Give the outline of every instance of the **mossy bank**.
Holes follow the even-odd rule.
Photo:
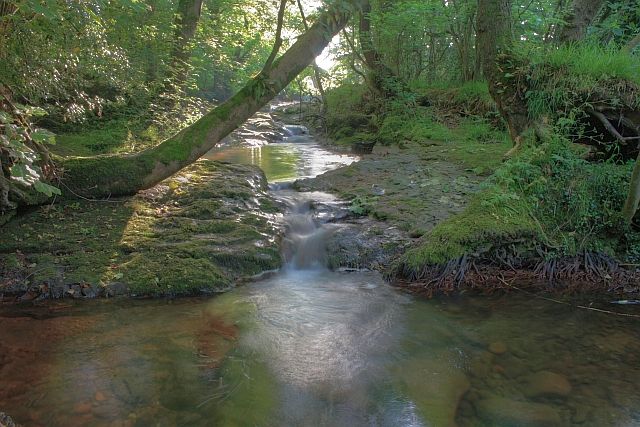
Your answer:
[[[0,296],[5,300],[26,300],[69,297],[82,298],[119,295],[142,296],[171,296],[207,294],[227,289],[240,279],[278,268],[281,264],[279,245],[281,231],[276,221],[282,209],[269,195],[265,175],[256,167],[207,161],[200,161],[178,174],[133,197],[98,201],[75,200],[40,207],[15,219],[3,227],[0,245]]]
[[[639,292],[640,233],[623,221],[622,212],[633,164],[622,157],[594,158],[585,146],[573,143],[560,133],[553,133],[546,141],[530,144],[506,162],[502,156],[512,147],[482,84],[474,83],[458,88],[428,89],[423,93],[436,107],[415,106],[368,115],[368,122],[350,136],[344,137],[344,123],[359,122],[364,114],[356,113],[352,121],[348,112],[334,108],[330,115],[341,111],[341,121],[329,130],[339,145],[361,140],[377,141],[374,152],[352,165],[297,184],[300,189],[331,191],[349,200],[353,214],[383,222],[376,227],[388,236],[389,225],[405,234],[399,245],[395,235],[388,240],[396,247],[395,254],[380,268],[390,281],[420,293],[428,294],[456,292],[471,288],[486,292],[498,289],[526,288],[538,291],[617,293],[634,296]],[[337,265],[351,266],[354,250],[360,253],[356,257],[367,257],[368,248],[354,248],[350,236],[332,250]],[[352,100],[352,111],[366,111],[366,107]]]

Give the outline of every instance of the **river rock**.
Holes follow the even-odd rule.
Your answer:
[[[90,413],[92,409],[92,407],[91,403],[87,402],[80,402],[76,404],[75,403],[73,410],[74,414],[81,415]]]
[[[470,364],[470,374],[475,377],[479,378],[483,378],[487,377],[490,373],[494,355],[487,351],[483,351],[473,358]]]
[[[507,398],[497,397],[492,397],[475,403],[476,409],[479,415],[488,425],[506,427],[553,427],[562,425],[562,420],[558,412],[551,406],[542,404],[511,400]]]
[[[67,293],[69,289],[69,285],[66,284],[61,281],[63,280],[57,280],[57,281],[51,284],[49,289],[50,297],[53,299],[60,299],[64,298]]]
[[[456,426],[455,419],[459,404],[462,398],[470,388],[470,383],[465,374],[447,363],[445,358],[427,360],[417,359],[403,366],[402,373],[403,379],[408,389],[410,398],[415,402],[422,417],[428,426],[439,427],[451,427]]]
[[[17,427],[17,426],[12,419],[12,418],[3,412],[0,412],[0,427]]]
[[[489,351],[494,354],[499,355],[503,354],[507,352],[507,347],[505,343],[500,341],[495,341],[497,342],[492,342],[489,346]]]
[[[94,287],[89,284],[83,284],[81,287],[81,293],[84,298],[96,298],[98,295]]]
[[[105,286],[104,293],[105,297],[112,297],[126,295],[128,292],[128,288],[126,284],[119,282],[111,282]]]
[[[565,397],[570,394],[572,387],[569,381],[565,376],[549,371],[541,371],[529,376],[527,380],[527,384],[524,392],[526,396],[535,398],[540,397]]]

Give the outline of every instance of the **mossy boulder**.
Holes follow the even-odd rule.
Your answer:
[[[40,292],[39,297],[110,295],[115,282],[120,294],[124,288],[130,294],[140,296],[189,295],[215,292],[229,288],[239,279],[281,266],[279,248],[280,230],[275,221],[282,208],[268,193],[266,178],[258,168],[207,161],[199,161],[179,174],[133,197],[100,201],[67,201],[44,207],[15,219],[2,228],[4,238],[0,243],[0,292],[21,296],[28,290]],[[69,293],[73,285],[91,286],[92,292]]]

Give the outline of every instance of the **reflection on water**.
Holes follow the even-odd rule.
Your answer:
[[[265,173],[269,182],[287,181],[307,177],[312,177],[341,166],[350,164],[357,159],[353,155],[337,154],[326,150],[317,144],[309,141],[308,136],[299,136],[303,140],[296,142],[288,142],[258,146],[228,147],[214,149],[204,157],[213,160],[247,164],[254,164],[260,167]]]
[[[28,426],[197,425],[315,425],[338,426],[458,425],[463,426],[538,425],[640,426],[640,333],[636,322],[513,295],[503,298],[465,298],[422,301],[394,291],[377,274],[315,271],[285,273],[209,300],[91,303],[64,309],[64,314],[49,318],[13,317],[0,319],[1,375],[0,407]],[[19,315],[16,309],[4,308],[3,314]]]

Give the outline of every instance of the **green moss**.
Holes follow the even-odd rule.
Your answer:
[[[501,165],[504,154],[510,149],[512,145],[510,141],[504,140],[499,143],[486,144],[473,140],[460,139],[459,142],[447,144],[445,148],[441,151],[442,158],[459,164],[479,175],[489,175],[495,171]]]
[[[442,265],[465,256],[480,258],[490,256],[492,252],[518,242],[519,257],[540,257],[542,252],[546,258],[572,257],[587,252],[602,253],[619,257],[624,254],[631,231],[622,226],[620,210],[623,203],[630,173],[630,166],[610,163],[593,164],[582,160],[576,153],[570,143],[562,139],[555,139],[551,143],[526,148],[519,156],[501,166],[482,191],[474,196],[465,210],[441,223],[423,237],[418,246],[406,252],[396,267],[400,274],[415,277],[430,267]],[[533,248],[537,248],[535,253],[528,252]]]
[[[504,195],[497,187],[480,192],[469,204],[463,212],[450,218],[439,224],[421,241],[418,247],[410,250],[402,257],[402,264],[410,270],[419,271],[428,266],[441,265],[462,256],[490,250],[495,243],[506,243],[525,237],[536,238],[539,234],[538,228],[531,216],[530,208],[525,201],[520,200],[514,195]]]
[[[64,201],[52,206],[47,206],[17,218],[3,227],[3,237],[0,241],[0,253],[13,254],[20,251],[26,255],[25,265],[3,262],[16,270],[23,270],[36,283],[56,278],[68,283],[87,283],[98,285],[116,281],[125,283],[137,295],[190,294],[218,290],[229,285],[239,278],[279,267],[281,262],[277,244],[279,231],[267,218],[279,212],[278,206],[265,191],[264,177],[255,167],[226,165],[213,162],[199,162],[177,176],[165,181],[150,191],[131,198],[98,202],[78,201]],[[256,202],[255,209],[246,209],[248,200],[258,199],[270,212],[262,212]],[[251,187],[257,188],[253,193],[245,193]]]
[[[127,261],[118,268],[113,270],[114,274],[118,276],[120,281],[127,283],[132,294],[143,295],[185,295],[205,293],[221,289],[230,285],[230,280],[223,275],[216,265],[207,259],[177,256],[169,252],[147,252],[132,254]]]

